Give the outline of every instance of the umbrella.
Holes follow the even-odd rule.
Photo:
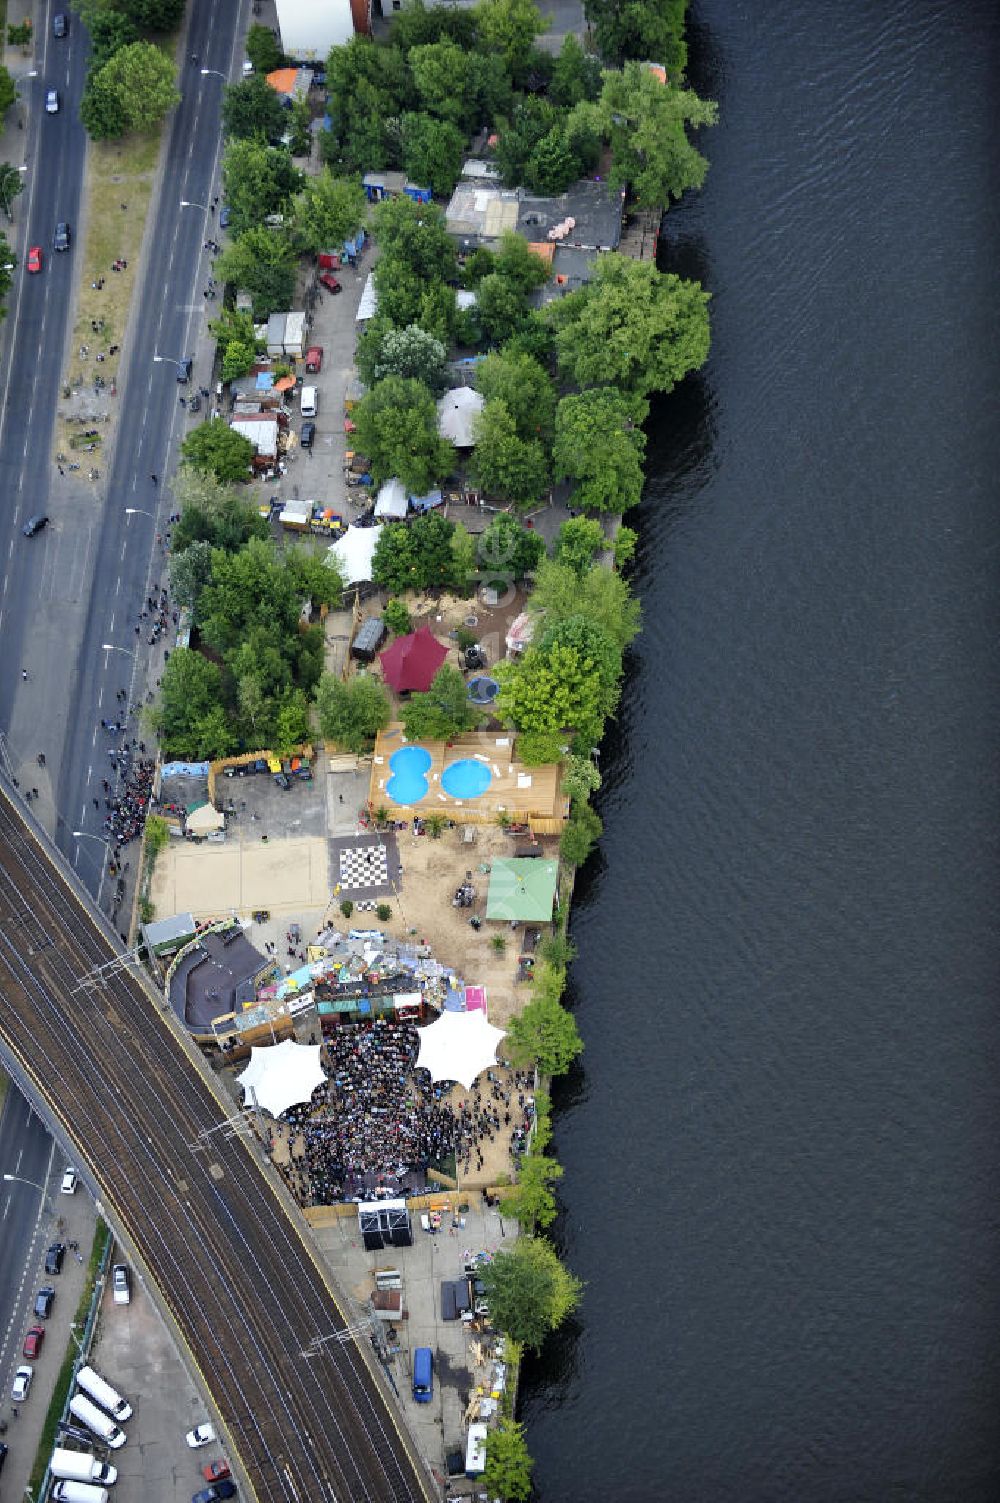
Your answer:
[[[489,1024],[482,1011],[466,1012],[445,1012],[433,1023],[419,1030],[420,1048],[416,1067],[428,1069],[433,1080],[456,1080],[469,1089],[478,1075],[496,1063],[496,1050],[505,1033]]]
[[[302,1045],[292,1040],[285,1040],[275,1046],[253,1046],[249,1065],[237,1079],[244,1091],[247,1104],[254,1100],[258,1106],[277,1118],[290,1107],[309,1100],[316,1088],[327,1079],[320,1062],[321,1046]]]
[[[417,691],[424,692],[429,689],[435,674],[448,656],[448,649],[434,637],[425,625],[416,631],[398,638],[379,654],[381,660],[384,679],[395,692]]]

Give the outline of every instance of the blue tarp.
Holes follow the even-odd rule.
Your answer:
[[[440,489],[430,490],[425,496],[415,496],[411,495],[408,497],[410,505],[418,512],[425,512],[442,504],[443,497]]]
[[[164,765],[161,770],[161,778],[165,779],[180,776],[207,777],[210,764],[206,762],[200,763],[175,762]]]
[[[266,371],[257,373],[255,385],[258,390],[268,390],[274,385],[274,376],[272,372]]]

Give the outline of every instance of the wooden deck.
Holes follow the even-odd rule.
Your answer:
[[[436,813],[468,823],[494,822],[502,811],[518,821],[534,818],[561,822],[568,815],[568,801],[561,791],[561,764],[527,767],[516,761],[514,732],[469,732],[449,742],[406,743],[401,723],[394,723],[378,735],[373,758],[369,797],[372,809],[383,807],[424,816]],[[407,744],[420,745],[433,759],[425,774],[429,792],[415,804],[396,804],[386,789],[392,774],[390,760],[393,754]],[[476,798],[463,800],[450,796],[441,789],[441,774],[450,764],[465,759],[477,760],[489,767],[492,777],[489,787]]]

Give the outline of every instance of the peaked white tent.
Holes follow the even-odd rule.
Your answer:
[[[429,1070],[432,1080],[456,1080],[469,1089],[478,1075],[496,1063],[496,1050],[505,1033],[489,1024],[481,1011],[468,1012],[445,1012],[433,1023],[419,1030],[420,1046],[416,1067]]]
[[[369,528],[349,527],[327,550],[341,565],[344,580],[347,585],[372,581],[372,559],[383,527],[377,525]]]
[[[237,1078],[244,1092],[245,1105],[255,1104],[277,1118],[291,1106],[308,1101],[317,1087],[325,1081],[326,1076],[320,1063],[321,1046],[302,1045],[292,1040],[285,1040],[278,1044],[252,1048],[249,1066]]]
[[[486,400],[481,393],[470,387],[464,386],[447,392],[438,402],[438,424],[440,436],[449,440],[458,448],[470,448],[474,446],[474,419],[483,409]]]
[[[374,510],[375,516],[398,520],[405,519],[408,509],[408,501],[406,489],[399,478],[391,478],[383,484],[378,493]]]

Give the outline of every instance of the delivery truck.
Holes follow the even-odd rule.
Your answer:
[[[55,1478],[97,1483],[108,1486],[113,1485],[117,1481],[118,1471],[114,1466],[100,1461],[90,1452],[75,1451],[64,1448],[55,1448],[50,1461],[50,1472]]]

